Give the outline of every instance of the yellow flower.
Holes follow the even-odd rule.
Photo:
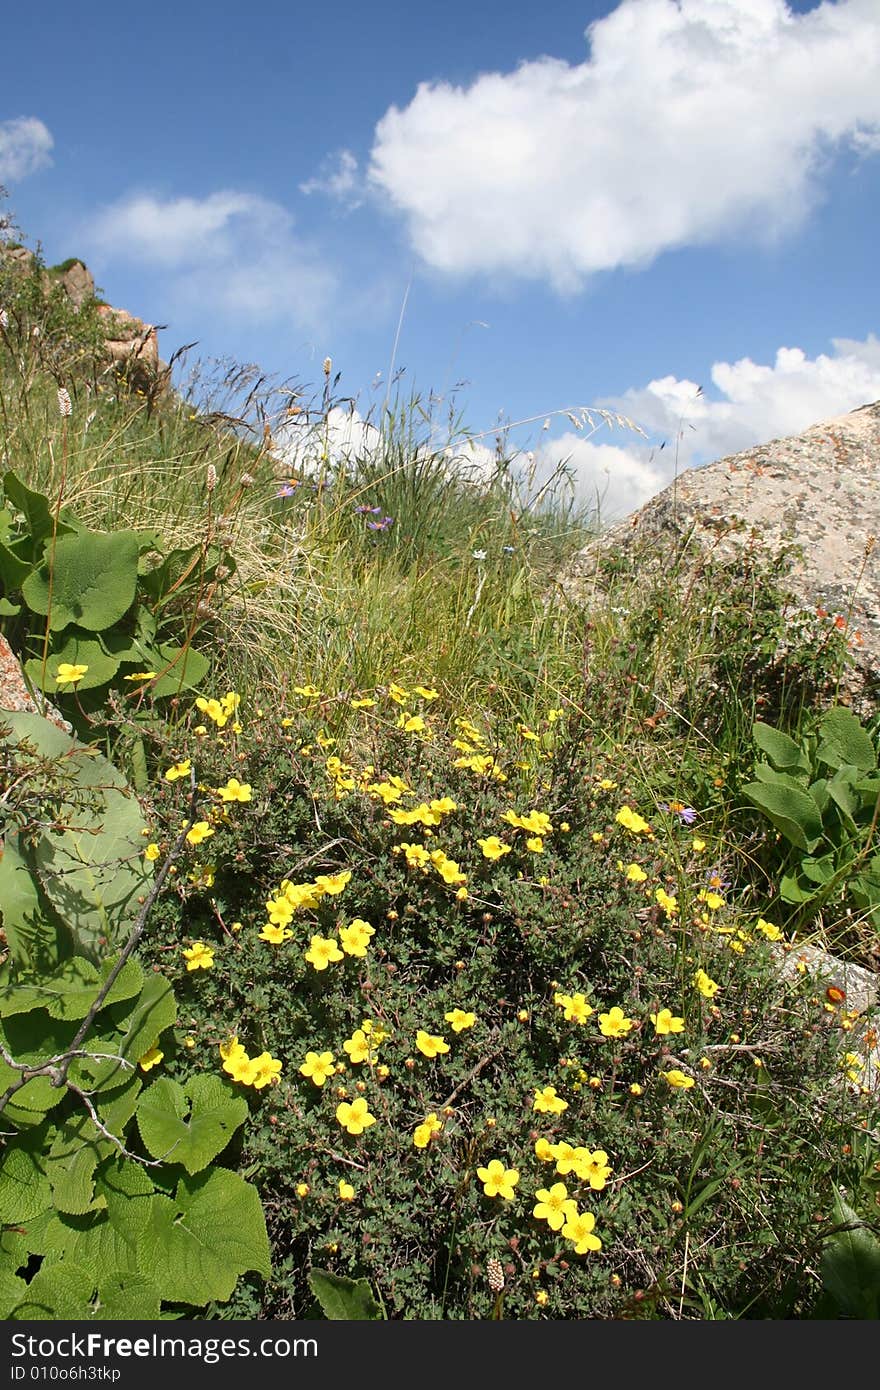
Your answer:
[[[579,1213],[574,1203],[568,1212],[566,1221],[562,1229],[562,1235],[574,1243],[576,1253],[581,1254],[601,1249],[601,1240],[592,1234],[595,1224],[595,1216],[590,1212]]]
[[[539,836],[532,836],[527,839],[525,843],[527,849],[535,853],[539,853],[543,852],[544,846],[544,840]]]
[[[626,1017],[620,1007],[614,1006],[608,1013],[599,1013],[599,1027],[603,1037],[618,1038],[626,1035],[634,1026],[634,1021]]]
[[[321,937],[320,935],[312,935],[309,950],[305,952],[305,958],[316,970],[321,971],[325,970],[331,962],[338,962],[344,958],[344,954],[339,948],[335,940]]]
[[[587,1149],[576,1148],[575,1152],[576,1158],[575,1174],[581,1181],[588,1182],[593,1190],[599,1191],[603,1189],[611,1172],[607,1152],[600,1150],[591,1152]]]
[[[576,1205],[569,1197],[564,1183],[555,1183],[549,1189],[543,1188],[537,1190],[535,1194],[539,1201],[533,1209],[533,1214],[537,1219],[546,1221],[553,1231],[561,1230],[570,1213],[571,1207],[576,1209]]]
[[[187,963],[187,971],[194,971],[198,969],[210,969],[214,963],[214,948],[206,946],[202,941],[196,941],[191,948],[184,949],[182,953]]]
[[[414,687],[414,693],[424,699],[430,701],[436,700],[439,696],[439,692],[433,688],[429,688],[419,685]]]
[[[359,918],[354,918],[348,926],[339,927],[339,940],[344,952],[352,956],[365,957],[370,939],[375,933],[375,929],[365,921]]]
[[[626,804],[615,814],[615,821],[634,834],[639,834],[650,830],[649,824]]]
[[[287,940],[291,938],[293,934],[291,930],[285,926],[266,923],[258,934],[258,939],[262,940],[270,944],[277,945],[283,944]]]
[[[568,1107],[568,1102],[557,1095],[555,1086],[549,1085],[540,1090],[536,1088],[534,1097],[533,1110],[542,1113],[562,1114]]]
[[[483,1190],[486,1196],[491,1197],[499,1196],[507,1200],[514,1200],[514,1188],[519,1181],[519,1172],[514,1169],[506,1169],[498,1159],[491,1159],[487,1166],[477,1168],[477,1175],[484,1186]]]
[[[350,702],[352,709],[361,709],[374,707],[376,703],[374,699],[367,697],[362,698],[351,698]]]
[[[707,908],[711,911],[716,911],[725,904],[725,900],[723,896],[713,891],[705,890],[701,890],[697,896],[698,900],[705,903]]]
[[[298,1197],[302,1199],[309,1195],[310,1189],[309,1185],[305,1182],[301,1182],[296,1185],[295,1191]]]
[[[333,1075],[335,1071],[333,1052],[327,1051],[320,1053],[313,1051],[308,1051],[304,1062],[299,1069],[300,1073],[320,1088],[324,1085],[329,1076]]]
[[[672,1015],[670,1009],[666,1008],[649,1016],[654,1024],[656,1035],[661,1036],[680,1033],[684,1030],[685,1022],[683,1018]]]
[[[759,918],[756,927],[768,940],[773,941],[779,940],[783,934],[778,927],[762,918]]]
[[[418,1050],[425,1056],[429,1058],[434,1058],[439,1055],[449,1052],[449,1045],[441,1036],[431,1035],[424,1030],[418,1029],[416,1035],[415,1044]]]
[[[390,698],[400,705],[405,703],[409,695],[408,691],[393,681],[389,684],[387,692]]]
[[[414,1146],[418,1148],[426,1148],[435,1134],[439,1134],[442,1130],[443,1126],[436,1113],[431,1113],[426,1117],[425,1121],[416,1127],[413,1137]]]
[[[496,860],[506,854],[511,853],[511,847],[504,842],[498,837],[493,835],[482,839],[478,839],[477,842],[483,853],[484,857],[490,860]]]
[[[444,1018],[451,1026],[455,1033],[459,1033],[464,1030],[473,1027],[476,1022],[476,1013],[463,1011],[459,1007],[455,1009],[444,1014]]]
[[[678,906],[676,897],[667,893],[663,888],[659,887],[655,890],[655,900],[664,911],[668,918],[672,918],[678,914]]]
[[[673,1069],[668,1072],[661,1072],[660,1074],[672,1088],[683,1089],[689,1089],[695,1085],[694,1079],[685,1075],[680,1069]]]
[[[157,1046],[153,1046],[139,1058],[138,1063],[143,1072],[147,1072],[163,1060],[164,1054]]]
[[[340,1125],[351,1135],[360,1135],[369,1126],[375,1123],[375,1116],[369,1113],[367,1101],[362,1097],[358,1097],[353,1103],[343,1102],[337,1107],[336,1118]]]
[[[199,821],[194,824],[186,834],[186,841],[194,846],[202,843],[215,833],[214,829],[207,821]]]
[[[252,787],[248,784],[243,784],[232,776],[224,787],[215,789],[216,793],[225,803],[236,802],[244,803],[252,800]]]
[[[718,983],[713,980],[702,969],[698,969],[693,978],[695,986],[703,997],[710,999],[716,994],[719,988]]]
[[[267,1086],[279,1083],[282,1064],[280,1060],[273,1059],[268,1052],[264,1052],[257,1057],[251,1060],[250,1066],[251,1072],[248,1084],[259,1090]]]
[[[373,1064],[377,1058],[377,1054],[375,1050],[376,1043],[372,1035],[368,1037],[366,1030],[356,1029],[351,1038],[343,1043],[343,1049],[348,1055],[351,1063],[355,1065],[367,1062]]]
[[[692,847],[695,853],[701,853],[705,851],[707,847],[706,843],[701,837],[694,837],[692,841]]]
[[[339,1198],[344,1201],[353,1201],[355,1197],[355,1190],[353,1186],[344,1179],[340,1179],[338,1185]]]
[[[649,875],[635,862],[628,864],[625,875],[628,880],[635,883],[644,882]]]
[[[586,1020],[594,1011],[582,993],[578,992],[573,995],[558,993],[554,994],[554,1003],[563,1009],[565,1021],[573,1021],[579,1024],[584,1024]]]
[[[56,685],[67,684],[77,684],[87,672],[89,668],[87,664],[74,664],[63,662],[59,664],[55,676]]]
[[[422,733],[426,731],[425,721],[421,716],[408,714],[404,709],[401,713],[397,721],[397,727],[401,729],[405,732],[411,732]]]
[[[306,685],[293,688],[293,693],[308,699],[315,699],[320,697],[321,691],[311,684]]]
[[[171,766],[164,774],[165,780],[172,782],[178,779],[189,775],[191,770],[191,759],[185,759]]]
[[[554,1161],[556,1157],[556,1147],[549,1142],[546,1138],[540,1137],[535,1141],[534,1151],[536,1156],[540,1162],[547,1162]]]
[[[321,892],[332,896],[341,893],[352,877],[352,871],[344,870],[332,875],[318,875],[314,881],[314,886]]]
[[[146,846],[144,853],[144,858],[151,862],[157,860],[160,856],[161,851],[159,845],[155,843],[151,843]]]

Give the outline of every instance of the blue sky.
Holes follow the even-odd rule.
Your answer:
[[[506,0],[310,5],[259,0],[234,10],[193,0],[134,8],[94,0],[72,15],[68,6],[14,7],[4,17],[0,133],[0,181],[29,244],[40,242],[48,262],[83,256],[109,301],[160,325],[163,356],[196,339],[191,359],[233,358],[319,391],[325,355],[363,417],[383,401],[393,354],[407,390],[455,401],[466,425],[491,447],[498,419],[537,419],[509,436],[540,473],[569,457],[585,496],[600,494],[605,516],[621,515],[659,491],[679,469],[792,432],[880,398],[880,309],[876,261],[880,203],[880,2],[874,0],[565,0],[518,7]],[[641,424],[647,439],[619,425],[574,428],[580,407],[604,408]]]

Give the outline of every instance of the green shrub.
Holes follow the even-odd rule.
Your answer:
[[[176,749],[193,760],[203,792],[201,841],[157,912],[156,961],[178,956],[180,1004],[189,1028],[187,1065],[232,1075],[252,1099],[240,1170],[256,1182],[267,1208],[276,1274],[266,1285],[242,1284],[226,1312],[302,1318],[313,1308],[312,1267],[368,1284],[390,1317],[419,1319],[497,1316],[488,1262],[502,1264],[504,1317],[807,1316],[821,1289],[814,1273],[839,1183],[859,1186],[853,1140],[876,1112],[845,1057],[847,1019],[832,1013],[806,977],[783,983],[771,944],[779,929],[755,913],[738,912],[713,886],[712,849],[676,815],[639,818],[624,775],[574,757],[567,715],[558,707],[530,727],[489,722],[390,684],[371,694],[368,709],[303,686],[287,714],[251,714],[228,699],[229,718],[206,717]],[[557,1231],[533,1211],[561,1181],[584,1221]],[[176,818],[176,767],[157,769],[154,836]],[[345,1120],[362,1101],[373,1119],[352,1133]],[[518,1175],[509,1190],[487,1196],[495,1171]],[[208,968],[184,970],[186,951],[211,954]],[[278,1080],[254,1088],[268,1057]]]

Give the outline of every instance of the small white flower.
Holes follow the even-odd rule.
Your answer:
[[[472,558],[477,561],[484,561],[487,557],[486,551],[482,550],[474,550],[472,553]]]

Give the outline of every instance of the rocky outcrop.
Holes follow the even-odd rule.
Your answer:
[[[880,401],[812,426],[800,435],[784,438],[682,473],[673,484],[583,549],[560,582],[563,593],[577,601],[595,599],[601,590],[598,562],[603,553],[650,541],[662,552],[664,541],[685,548],[691,559],[679,571],[686,584],[709,549],[717,560],[731,559],[746,546],[777,552],[792,541],[802,549],[802,558],[791,561],[789,586],[805,608],[822,610],[845,623],[855,664],[852,685],[857,703],[875,702],[880,694]]]
[[[57,276],[58,280],[74,307],[79,308],[88,300],[95,297],[95,285],[93,277],[84,263],[78,260],[73,260],[60,269]]]
[[[56,286],[62,290],[76,310],[93,303],[103,325],[107,364],[134,389],[153,392],[167,390],[171,370],[159,357],[157,328],[123,309],[95,301],[95,282],[86,265],[76,257],[57,266],[40,270],[40,281],[47,297]],[[37,264],[36,257],[25,247],[0,244],[0,256],[23,274],[31,273]]]
[[[161,383],[168,373],[167,367],[159,358],[157,328],[123,310],[100,304],[98,312],[105,324],[105,346],[112,362],[120,373],[137,389],[143,389],[155,383]]]

